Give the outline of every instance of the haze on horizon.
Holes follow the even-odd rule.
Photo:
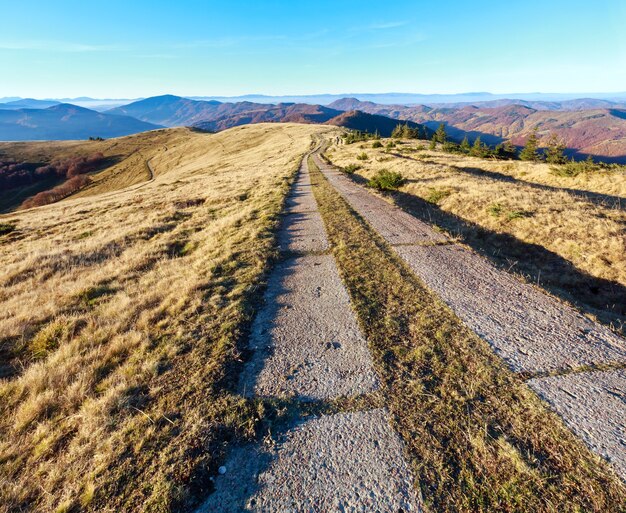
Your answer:
[[[116,0],[103,5],[70,0],[61,6],[46,2],[29,0],[3,5],[0,11],[5,22],[0,39],[0,67],[6,71],[0,84],[0,95],[43,98],[88,96],[98,98],[134,98],[162,94],[232,96],[245,94],[292,95],[359,92],[458,93],[484,90],[495,94],[540,92],[545,93],[626,92],[626,2],[604,0],[591,4],[582,0],[545,2],[530,0],[521,5],[481,0],[470,4],[457,0],[444,3],[402,1],[387,3],[348,0],[340,3],[327,0],[294,4],[282,1],[254,2],[248,0],[235,3],[186,0],[174,9],[168,2],[139,0],[130,4]]]

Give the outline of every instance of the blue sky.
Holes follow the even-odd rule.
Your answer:
[[[135,97],[166,93],[186,95],[291,94],[377,92],[451,93],[473,91],[506,92],[626,92],[626,2],[621,0],[419,1],[318,0],[314,1],[148,1],[0,0],[0,96],[41,97]]]

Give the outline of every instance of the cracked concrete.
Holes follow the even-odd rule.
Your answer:
[[[544,378],[532,379],[528,383],[564,420],[567,425],[597,453],[614,465],[620,475],[626,481],[626,368],[609,371],[584,372]]]
[[[226,473],[216,478],[216,491],[199,511],[231,513],[244,511],[287,512],[418,512],[419,508],[408,466],[402,457],[402,448],[399,438],[389,427],[384,409],[363,412],[344,413],[307,420],[280,436],[275,446],[249,446],[235,449],[226,465]]]
[[[405,222],[407,213],[398,214],[399,209],[369,192],[326,163],[315,153],[314,158],[321,171],[355,211],[364,217],[429,288],[445,301],[464,323],[491,345],[496,353],[502,357],[512,370],[531,374],[562,372],[583,367],[626,365],[626,340],[605,327],[592,321],[558,300],[498,269],[481,256],[458,244],[444,244],[430,234],[428,225],[418,220],[416,225]],[[563,418],[565,422],[591,449],[614,465],[618,473],[626,480],[626,438],[625,431],[626,407],[626,370],[583,372],[530,380],[529,385]],[[412,228],[416,231],[413,237],[409,232]]]

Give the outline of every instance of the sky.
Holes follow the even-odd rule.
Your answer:
[[[167,93],[190,96],[229,96],[252,93],[275,95],[289,94],[403,92],[418,93],[452,93],[486,91],[494,93],[549,92],[626,92],[626,0],[530,0],[520,1],[396,0],[388,2],[363,0],[220,1],[166,0],[103,1],[67,0],[0,0],[0,96],[51,98],[86,96],[101,98],[135,98]]]

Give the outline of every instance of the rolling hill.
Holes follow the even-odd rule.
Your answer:
[[[11,101],[4,103],[0,103],[0,109],[14,110],[27,108],[34,109],[43,109],[51,107],[60,104],[61,102],[54,100],[41,100],[29,98]]]
[[[387,117],[382,115],[370,114],[357,110],[354,110],[342,113],[327,121],[326,124],[342,127],[354,130],[358,130],[372,133],[377,132],[383,137],[389,137],[394,129],[398,124],[398,120]],[[423,125],[409,121],[406,123],[412,128],[416,128],[421,127],[426,130],[427,137],[432,136],[432,131]]]
[[[128,135],[161,127],[157,125],[125,116],[100,113],[84,108],[69,104],[61,104],[43,109],[32,109],[0,110],[0,140],[9,141],[44,140],[54,139],[59,140],[85,139],[92,136],[108,138]]]
[[[585,109],[592,104],[596,105],[597,100],[578,100],[569,102],[570,110],[539,110],[520,102],[492,107],[488,106],[466,105],[462,107],[445,107],[381,105],[370,102],[361,102],[354,98],[346,98],[332,103],[331,107],[340,110],[352,110],[356,109],[401,120],[408,120],[423,124],[433,129],[443,122],[452,137],[459,139],[466,135],[473,137],[481,136],[483,141],[492,144],[510,139],[514,144],[523,145],[531,132],[537,127],[540,143],[545,143],[552,132],[561,138],[569,149],[569,153],[580,156],[593,155],[605,160],[621,162],[626,161],[626,111],[618,108],[603,108]],[[581,110],[574,110],[574,106],[578,106]]]

